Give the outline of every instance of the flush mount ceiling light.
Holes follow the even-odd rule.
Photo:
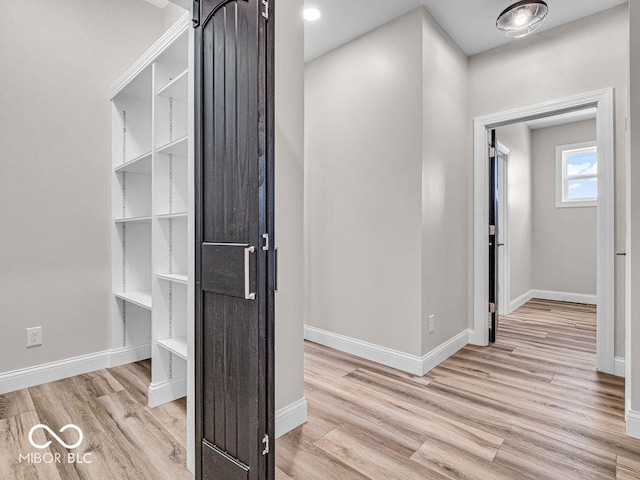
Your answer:
[[[510,38],[521,38],[534,32],[540,28],[547,16],[548,10],[547,4],[541,0],[524,0],[516,3],[504,10],[498,17],[496,24],[497,28],[502,31],[504,35]]]
[[[306,21],[316,21],[320,19],[321,17],[321,12],[317,7],[313,6],[306,6],[303,12],[303,16]]]

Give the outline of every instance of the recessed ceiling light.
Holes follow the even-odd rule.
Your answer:
[[[316,21],[320,19],[321,17],[321,12],[318,8],[310,6],[304,8],[303,15],[304,19],[308,21]]]
[[[545,1],[539,0],[523,0],[512,5],[503,11],[499,16],[496,22],[497,28],[501,30],[505,36],[512,38],[519,38],[531,34],[540,28],[547,17],[548,11],[548,7]]]

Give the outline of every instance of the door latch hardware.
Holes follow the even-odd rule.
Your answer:
[[[251,254],[255,252],[255,246],[251,246],[244,249],[244,265],[245,295],[245,300],[256,300],[256,293],[250,292],[250,264],[249,259]]]
[[[263,240],[263,244],[262,249],[264,251],[268,251],[269,249],[269,235],[267,234],[263,234],[262,236]]]
[[[265,446],[265,448],[262,453],[263,456],[268,454],[270,450],[269,447],[269,436],[267,435],[265,435],[262,441],[262,442]]]
[[[495,303],[489,303],[489,313],[492,314],[496,312],[496,307]]]
[[[496,226],[494,225],[490,225],[489,228],[489,235],[496,235]]]
[[[200,11],[199,0],[194,0],[193,3],[193,10],[192,8],[193,14],[192,23],[194,28],[198,27],[200,23]]]
[[[263,10],[262,14],[265,19],[268,20],[269,18],[269,4],[268,0],[262,0]]]

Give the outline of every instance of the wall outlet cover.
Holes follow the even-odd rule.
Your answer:
[[[42,345],[42,327],[35,327],[27,328],[26,345],[28,347],[32,347]]]
[[[434,333],[435,329],[435,315],[430,315],[428,319],[428,330],[429,334]]]

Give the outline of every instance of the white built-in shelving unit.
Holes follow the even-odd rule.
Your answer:
[[[192,357],[194,287],[193,278],[194,253],[193,244],[193,114],[193,79],[191,66],[193,38],[189,28],[189,16],[185,14],[112,88],[112,149],[113,171],[112,206],[113,228],[112,243],[114,303],[112,329],[112,348],[121,349],[123,363],[151,358],[152,380],[149,386],[149,405],[153,407],[185,396],[191,387],[189,367]],[[194,418],[189,411],[188,419]]]

